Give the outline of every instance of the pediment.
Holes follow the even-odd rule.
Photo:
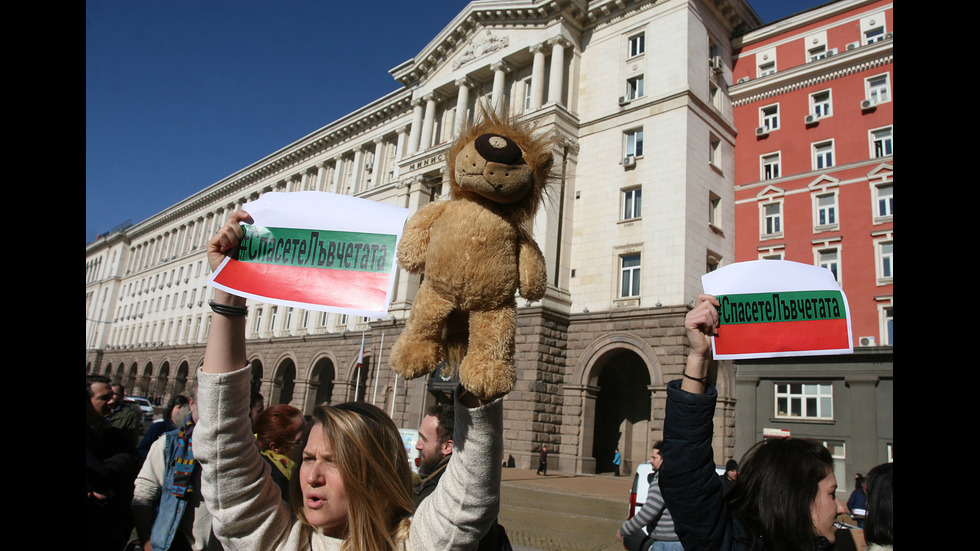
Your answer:
[[[826,175],[822,175],[807,185],[809,190],[824,190],[833,187],[838,187],[840,183],[840,179]]]
[[[763,199],[775,197],[780,197],[785,195],[785,190],[776,186],[769,185],[756,194],[757,199]]]
[[[893,179],[893,168],[891,164],[883,163],[876,166],[875,168],[868,172],[867,176],[869,180],[890,181]]]

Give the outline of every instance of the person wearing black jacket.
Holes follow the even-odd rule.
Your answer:
[[[829,451],[818,443],[795,438],[769,440],[756,444],[740,462],[738,482],[727,495],[723,495],[721,482],[715,471],[711,445],[717,389],[706,380],[710,346],[707,337],[716,335],[719,323],[717,298],[702,294],[684,321],[691,348],[682,378],[668,382],[664,428],[663,467],[660,474],[661,492],[674,520],[676,532],[686,551],[780,551],[832,549],[836,536],[835,518],[846,510],[836,497],[837,484]]]

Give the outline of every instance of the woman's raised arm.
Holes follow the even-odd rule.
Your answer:
[[[216,288],[214,300],[210,303],[213,311],[202,370],[211,373],[225,373],[240,369],[246,365],[245,337],[246,317],[246,299]],[[213,272],[226,257],[233,255],[244,235],[240,222],[252,222],[251,216],[242,209],[231,214],[227,222],[207,243],[207,253],[210,267]]]

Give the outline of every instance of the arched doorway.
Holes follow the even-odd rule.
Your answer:
[[[595,459],[596,473],[614,472],[613,458],[617,448],[623,459],[636,457],[639,450],[641,458],[646,453],[647,435],[651,418],[651,405],[650,376],[645,363],[635,352],[621,349],[606,355],[597,380],[599,389],[596,395],[592,454]]]
[[[309,399],[305,409],[305,413],[312,413],[312,409],[321,404],[331,404],[333,400],[334,380],[336,377],[336,373],[333,361],[329,358],[324,357],[317,360],[311,372],[309,384]]]
[[[292,401],[295,387],[296,367],[294,361],[289,358],[285,358],[276,369],[273,379],[273,385],[271,395],[266,405],[288,404]]]

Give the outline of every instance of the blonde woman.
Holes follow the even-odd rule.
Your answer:
[[[412,496],[412,475],[403,443],[392,420],[376,407],[361,402],[317,407],[299,466],[290,480],[290,506],[283,502],[256,447],[249,423],[249,377],[245,346],[245,299],[216,289],[204,363],[198,376],[200,420],[195,433],[195,456],[202,466],[202,493],[214,518],[214,531],[225,547],[241,550],[276,550],[413,551],[472,549],[499,513],[500,463],[492,459],[502,454],[502,398],[483,403],[461,389],[456,392],[454,454],[439,488],[414,511]],[[208,243],[209,263],[213,269],[236,248],[243,236],[240,222],[252,222],[248,213],[238,210]]]

